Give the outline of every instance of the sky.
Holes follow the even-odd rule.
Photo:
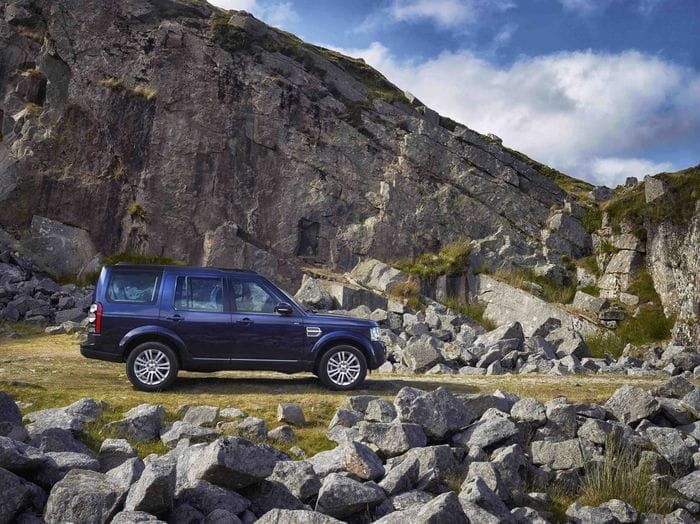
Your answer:
[[[611,187],[624,182],[626,177],[672,171],[700,164],[700,0],[347,0],[343,1],[279,0],[209,0],[222,8],[246,10],[268,23],[294,33],[309,42],[331,48],[364,59],[402,89],[410,91],[429,107],[482,133],[494,133],[503,139],[504,144],[575,177]]]

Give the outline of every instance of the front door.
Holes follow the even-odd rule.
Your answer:
[[[166,288],[171,296],[164,297],[161,318],[162,322],[182,338],[192,358],[201,360],[226,361],[230,358],[232,350],[231,315],[226,306],[225,293],[225,279],[211,276],[183,275],[169,274],[166,281]]]
[[[278,294],[274,289],[265,282],[256,279],[232,278],[230,282],[232,309],[232,321],[236,345],[234,359],[265,362],[271,365],[275,362],[295,362],[309,358],[307,352],[308,344],[302,315],[298,311],[286,316],[275,312],[275,306],[286,299]]]

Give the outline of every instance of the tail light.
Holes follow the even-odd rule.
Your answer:
[[[99,334],[101,331],[102,316],[103,310],[102,304],[99,303],[95,304],[91,304],[88,315],[88,322],[94,325],[94,333]]]

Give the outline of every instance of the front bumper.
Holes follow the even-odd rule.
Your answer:
[[[371,369],[375,369],[382,365],[386,361],[387,357],[387,351],[386,344],[381,341],[373,341],[372,344],[374,357],[374,361],[371,366]]]

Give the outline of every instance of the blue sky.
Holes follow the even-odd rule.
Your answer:
[[[349,0],[344,2],[299,0],[213,0],[214,4],[231,9],[244,9],[271,24],[293,32],[308,41],[362,57],[400,87],[410,91],[435,110],[481,132],[498,134],[505,144],[572,175],[611,186],[624,181],[625,177],[679,169],[700,163],[700,0]]]

